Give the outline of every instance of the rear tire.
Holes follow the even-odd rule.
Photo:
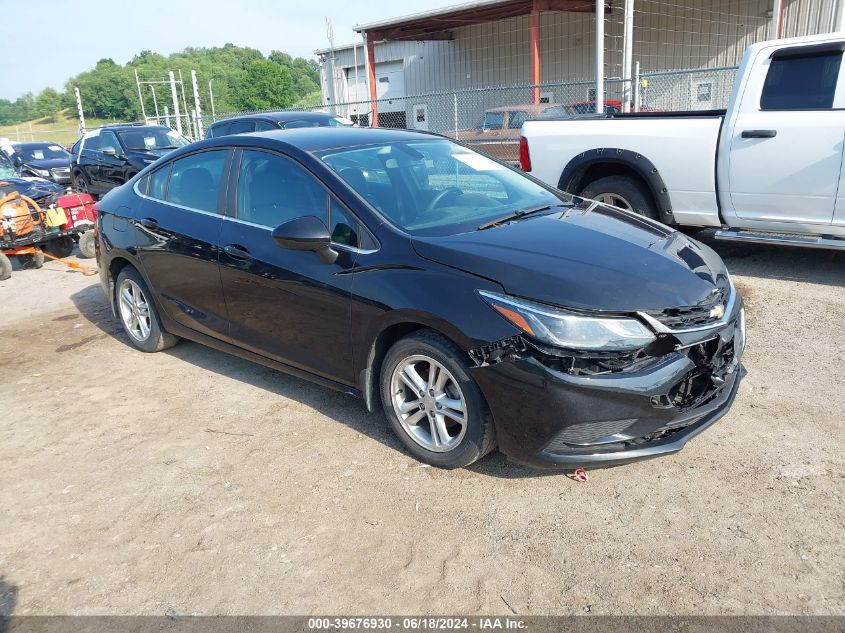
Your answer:
[[[179,338],[163,330],[150,290],[139,272],[133,266],[126,266],[120,272],[115,283],[115,300],[116,311],[125,332],[134,346],[140,350],[149,353],[158,352],[174,346],[178,342]]]
[[[38,251],[33,254],[19,255],[22,268],[27,269],[39,269],[43,267],[45,258],[43,252]]]
[[[627,176],[608,176],[596,180],[586,185],[578,195],[581,197],[599,201],[626,209],[654,220],[659,220],[656,204],[650,191],[646,185],[637,179]]]
[[[88,230],[81,234],[79,240],[79,249],[82,258],[94,258],[96,254],[95,241],[93,230]]]
[[[399,340],[387,353],[381,366],[380,389],[384,410],[391,426],[405,447],[420,461],[440,468],[458,468],[468,466],[492,451],[496,444],[492,417],[480,389],[467,372],[468,362],[464,353],[450,341],[432,330],[422,330]]]
[[[11,261],[8,256],[0,252],[0,281],[4,281],[10,278],[12,271],[12,265]]]
[[[68,235],[53,239],[47,242],[43,249],[48,252],[48,253],[56,257],[63,258],[69,257],[72,253],[75,246],[75,241]]]

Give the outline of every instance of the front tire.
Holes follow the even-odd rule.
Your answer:
[[[581,197],[590,199],[622,208],[655,220],[659,220],[656,204],[648,187],[641,182],[628,176],[608,176],[596,180],[585,186],[578,195]]]
[[[164,350],[175,345],[179,339],[175,336],[164,331],[147,285],[135,267],[127,266],[121,270],[115,283],[115,295],[116,311],[123,327],[131,342],[139,350],[150,353]]]
[[[8,256],[0,252],[0,281],[4,281],[10,278],[12,273],[13,269],[11,261]]]
[[[423,330],[402,339],[395,343],[386,354],[381,369],[380,383],[383,408],[392,428],[406,448],[420,461],[440,468],[456,468],[468,466],[490,452],[495,446],[495,436],[492,418],[480,390],[468,373],[466,356],[459,348],[439,334],[430,330]]]
[[[90,184],[87,178],[82,171],[76,171],[73,175],[72,180],[74,189],[80,193],[90,193]]]

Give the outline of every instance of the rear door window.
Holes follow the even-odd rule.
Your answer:
[[[212,213],[218,213],[219,200],[228,150],[213,150],[191,155],[173,162],[166,194],[166,201],[196,210]]]
[[[229,128],[227,133],[231,135],[238,134],[249,133],[255,131],[255,122],[251,120],[240,120],[232,123]]]
[[[268,131],[278,129],[278,126],[274,123],[268,121],[260,120],[255,122],[255,131],[257,132]]]
[[[832,108],[842,56],[842,51],[832,51],[805,55],[791,54],[786,48],[786,54],[781,56],[776,55],[771,59],[760,101],[760,109],[765,110],[812,110]]]

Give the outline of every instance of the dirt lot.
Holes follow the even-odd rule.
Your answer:
[[[49,264],[40,271],[17,271],[0,288],[0,614],[331,613],[706,614],[845,614],[845,292],[845,257],[833,253],[757,247],[719,246],[748,302],[747,376],[732,412],[676,456],[592,473],[588,484],[516,467],[496,453],[471,469],[448,472],[422,467],[402,451],[380,415],[369,415],[360,401],[191,343],[154,356],[134,351],[106,306],[96,279]]]

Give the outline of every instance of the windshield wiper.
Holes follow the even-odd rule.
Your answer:
[[[477,230],[483,230],[495,227],[505,223],[519,219],[532,214],[552,209],[553,208],[567,206],[563,204],[547,204],[540,206],[517,210],[509,214],[487,222],[478,226]]]

